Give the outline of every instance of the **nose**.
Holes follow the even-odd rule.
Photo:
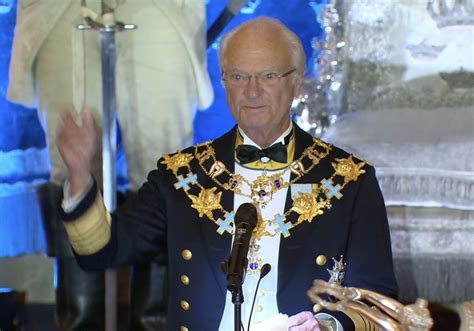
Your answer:
[[[263,89],[259,81],[257,76],[250,76],[246,86],[245,91],[246,95],[251,98],[259,97],[263,92]]]

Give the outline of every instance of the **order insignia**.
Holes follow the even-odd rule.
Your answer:
[[[330,279],[329,279],[328,283],[336,283],[340,285],[344,282],[345,276],[346,263],[343,260],[343,256],[341,255],[339,260],[337,260],[333,257],[332,259],[334,263],[333,268],[331,269],[327,269],[330,275]]]
[[[215,152],[213,148],[207,144],[204,145],[208,148],[205,149],[201,152],[200,153],[196,152],[196,158],[200,161],[198,162],[202,163],[211,158],[215,159]]]
[[[179,168],[183,167],[187,167],[192,159],[194,158],[192,154],[178,152],[172,156],[166,155],[167,154],[163,155],[164,159],[161,163],[166,165],[167,170],[172,170],[175,174]]]
[[[361,168],[366,164],[362,160],[360,163],[356,164],[353,159],[352,155],[347,158],[343,159],[336,159],[337,163],[333,161],[332,165],[335,171],[335,174],[344,177],[344,183],[346,184],[351,181],[356,181],[359,176],[360,175],[365,173],[365,170]]]
[[[212,178],[214,178],[220,175],[224,172],[226,168],[224,164],[220,161],[215,161],[217,162],[214,162],[210,169],[209,174]]]
[[[296,160],[290,164],[290,171],[296,175],[301,177],[305,172],[305,170],[303,164],[302,165],[301,161]]]
[[[211,219],[213,219],[212,210],[218,210],[222,208],[220,203],[222,192],[216,194],[215,192],[217,188],[215,187],[211,189],[205,189],[201,190],[198,196],[190,195],[189,196],[192,201],[191,207],[197,210],[199,214],[199,218],[205,215]]]
[[[311,222],[316,215],[322,215],[324,212],[323,208],[325,208],[327,203],[326,201],[318,201],[317,194],[311,193],[299,193],[293,200],[293,205],[291,210],[299,214],[298,223],[305,221]]]

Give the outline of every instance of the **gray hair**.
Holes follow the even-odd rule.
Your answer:
[[[247,21],[224,35],[219,44],[219,64],[222,71],[222,61],[230,39],[241,30],[252,25],[261,25],[261,24],[277,28],[282,33],[284,37],[289,43],[291,47],[291,60],[293,65],[296,69],[298,74],[304,75],[306,71],[306,56],[300,38],[292,31],[280,21],[277,19],[269,17],[261,17]]]

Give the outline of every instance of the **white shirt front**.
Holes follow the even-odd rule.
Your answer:
[[[258,272],[247,269],[247,274],[242,287],[244,301],[241,307],[243,327],[247,328],[248,320],[250,316],[253,298],[256,292],[257,283],[260,276],[259,270],[263,264],[267,263],[271,265],[271,271],[261,280],[256,299],[254,309],[252,316],[252,325],[265,320],[279,313],[276,299],[280,235],[274,236],[265,236],[255,243],[259,246],[258,253],[255,255],[260,259],[258,263],[259,265]],[[271,200],[267,203],[265,207],[260,209],[262,216],[264,220],[272,220],[276,214],[283,214],[285,205],[288,188],[282,188],[272,195]],[[232,296],[228,290],[226,298],[226,302],[224,312],[220,324],[219,331],[234,331],[234,306],[231,300]],[[247,181],[252,182],[263,173],[263,170],[248,169],[236,163],[235,166],[235,173],[244,177]],[[250,198],[236,194],[234,196],[234,210],[237,210],[242,203],[251,202]],[[287,134],[291,132],[292,126],[291,124],[287,130],[273,143],[283,142]],[[259,146],[255,143],[241,131],[244,144]],[[290,171],[286,171],[282,177],[285,182],[288,182],[290,178]],[[250,195],[250,188],[244,184],[242,190],[244,194]],[[270,171],[266,170],[269,175],[283,171],[284,170]],[[252,261],[249,252],[249,266]],[[267,229],[272,226],[268,224]]]

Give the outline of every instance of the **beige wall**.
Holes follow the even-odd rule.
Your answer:
[[[42,254],[35,254],[33,255],[25,255],[20,257],[8,258],[0,258],[0,287],[7,288],[13,288],[20,292],[24,292],[26,303],[45,304],[49,304],[54,303],[54,259],[49,258]]]

